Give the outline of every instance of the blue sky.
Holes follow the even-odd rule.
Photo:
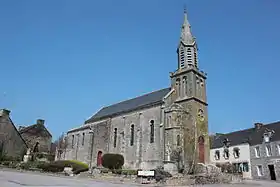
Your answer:
[[[103,106],[111,104],[155,90],[170,86],[169,72],[175,70],[177,65],[176,48],[178,43],[183,16],[183,7],[186,2],[190,24],[199,46],[199,67],[208,73],[207,89],[209,108],[209,124],[211,132],[227,132],[252,127],[254,122],[268,123],[280,120],[279,111],[280,101],[279,97],[280,89],[279,83],[280,53],[280,20],[280,1],[274,0],[237,0],[233,1],[215,0],[104,0],[100,1],[94,0],[75,1],[71,0],[56,0],[40,1],[36,0],[22,1],[21,0],[0,1],[0,63],[1,71],[0,108],[7,108],[12,111],[11,115],[14,123],[24,125],[33,124],[38,117],[46,120],[46,125],[55,137],[73,127],[81,125],[84,121]]]

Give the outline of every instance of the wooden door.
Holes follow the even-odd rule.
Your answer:
[[[99,151],[97,157],[97,166],[102,166],[102,151]]]

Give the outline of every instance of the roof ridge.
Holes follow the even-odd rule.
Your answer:
[[[130,101],[136,99],[140,97],[143,97],[153,93],[161,91],[166,89],[170,89],[172,87],[167,87],[162,89],[161,89],[146,93],[142,95],[136,96],[136,97],[124,100],[118,102],[104,107],[102,109],[110,107],[121,103]]]
[[[251,128],[248,128],[240,130],[230,132],[226,133],[223,133],[221,134],[226,135],[235,133],[251,130],[255,128],[253,127],[249,127]],[[274,125],[280,123],[280,121],[275,121],[275,122],[264,124],[263,123],[263,127],[268,127],[266,126]]]
[[[126,112],[138,109],[145,106],[147,107],[153,105],[158,104],[162,102],[165,95],[170,92],[171,87],[167,87],[162,89],[161,89],[150,92],[140,95],[136,97],[121,101],[117,103],[112,104],[102,108],[100,110],[87,120],[84,122],[87,123],[92,122],[100,119],[106,117],[114,115],[118,115],[124,112]]]

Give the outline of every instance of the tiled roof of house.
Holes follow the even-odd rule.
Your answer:
[[[256,127],[243,130],[239,131],[237,131],[225,134],[218,134],[214,136],[211,146],[211,149],[220,148],[218,147],[223,147],[224,143],[223,143],[225,139],[228,139],[230,146],[233,146],[245,143],[249,143],[250,145],[254,145],[261,144],[263,141],[263,134],[268,130],[266,129],[273,130],[274,132],[274,136],[273,134],[270,141],[280,141],[280,135],[279,137],[280,131],[280,120],[279,122],[269,123],[270,124],[261,125],[260,128],[256,128]]]
[[[225,134],[219,134],[214,136],[213,141],[211,147],[213,149],[221,147],[225,146],[224,145],[224,140],[227,139],[229,140],[231,146],[237,145],[245,143],[248,143],[249,139],[252,129],[247,129],[245,130],[237,131]]]
[[[103,119],[107,117],[109,117],[121,114],[127,112],[134,111],[134,110],[147,107],[151,105],[158,104],[162,103],[163,97],[168,94],[168,92],[172,89],[170,88],[167,88],[149,93],[138,97],[131,99],[109,106],[103,108],[84,123],[88,123]]]
[[[44,127],[43,128],[51,138],[52,136],[52,135],[44,125],[36,124],[34,124],[23,128],[19,130],[19,133],[22,134],[29,131],[30,130],[34,128],[40,127]]]

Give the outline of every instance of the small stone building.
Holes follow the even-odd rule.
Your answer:
[[[118,153],[123,155],[125,160],[124,168],[132,168],[153,169],[157,167],[164,167],[170,170],[176,170],[178,165],[188,171],[193,161],[203,163],[209,163],[208,111],[207,113],[206,86],[206,73],[202,72],[198,66],[197,43],[191,32],[191,28],[185,11],[184,20],[181,29],[181,36],[178,44],[177,53],[177,63],[175,58],[174,65],[177,65],[177,70],[169,74],[171,83],[170,87],[156,91],[103,108],[86,121],[82,126],[68,131],[67,136],[68,144],[64,159],[76,159],[87,163],[91,166],[101,166],[101,158],[104,153]]]
[[[242,131],[238,131],[225,134],[217,134],[213,137],[211,146],[210,155],[210,159],[211,163],[216,164],[223,164],[230,163],[234,165],[237,170],[243,174],[243,178],[251,179],[252,178],[251,169],[250,151],[249,136],[251,131],[249,130],[240,130]]]
[[[238,170],[242,171],[244,177],[249,178],[264,180],[275,180],[280,181],[280,120],[279,122],[269,123],[270,124],[255,123],[254,127],[246,129],[225,134],[217,134],[213,139],[211,144],[210,157],[210,161],[215,164],[220,163],[226,163],[226,162],[234,164]]]
[[[1,109],[3,110],[0,110],[0,154],[15,158],[22,159],[22,158],[25,153],[27,149],[27,146],[25,142],[18,131],[10,117],[10,111],[5,109]]]
[[[37,124],[31,125],[26,127],[22,126],[19,127],[19,132],[25,141],[28,147],[29,148],[30,148],[32,152],[49,153],[50,153],[51,149],[52,140],[52,136],[51,134],[45,126],[44,124],[44,120],[40,119],[38,119],[36,123]]]
[[[254,179],[258,179],[275,180],[280,181],[280,121],[278,122],[268,124],[256,123],[253,132],[255,132],[251,135],[250,148],[250,153],[252,169],[252,175]]]

